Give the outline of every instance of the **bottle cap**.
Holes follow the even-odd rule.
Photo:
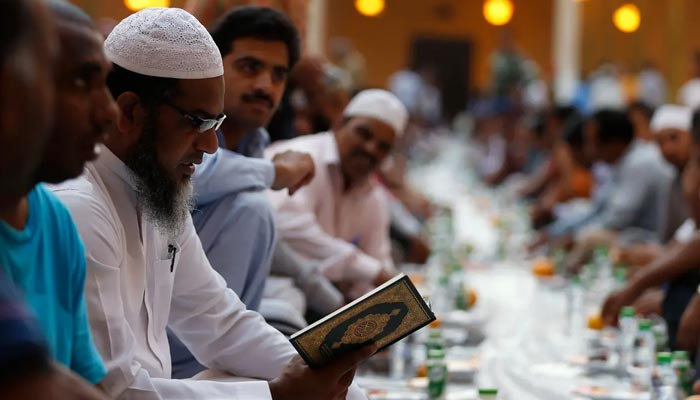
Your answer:
[[[672,359],[672,356],[670,352],[659,352],[657,355],[657,363],[660,365],[670,364]]]
[[[688,352],[684,351],[674,351],[672,355],[672,359],[675,360],[689,360],[689,356]]]
[[[642,331],[650,331],[651,329],[651,321],[648,319],[641,319],[639,322],[639,330]]]
[[[621,309],[620,314],[621,317],[633,317],[635,316],[635,312],[634,308],[630,306],[626,306]]]

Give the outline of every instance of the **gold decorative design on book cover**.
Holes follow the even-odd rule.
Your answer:
[[[434,315],[421,298],[408,278],[404,276],[390,286],[382,289],[323,323],[292,338],[292,342],[309,364],[313,366],[321,365],[335,354],[345,352],[369,342],[376,342],[380,349],[406,336],[435,319]]]

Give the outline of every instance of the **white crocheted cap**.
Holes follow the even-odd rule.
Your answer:
[[[650,128],[652,132],[656,133],[666,129],[675,129],[683,131],[690,132],[692,124],[692,109],[688,107],[670,104],[667,104],[660,107],[655,111],[650,124]]]
[[[223,75],[223,63],[219,50],[209,33],[196,18],[184,10],[176,8],[148,8],[135,13],[121,21],[112,31],[105,41],[105,53],[109,60],[127,70],[147,76],[182,79],[205,79]]]
[[[406,127],[408,120],[408,113],[405,107],[395,95],[385,90],[379,89],[368,89],[362,91],[355,95],[346,107],[343,113],[345,117],[361,116],[374,118],[385,123],[391,127],[397,136],[402,136]]]

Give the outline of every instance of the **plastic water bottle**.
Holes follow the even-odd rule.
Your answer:
[[[611,292],[614,286],[613,269],[612,263],[610,259],[608,249],[604,246],[597,246],[594,252],[593,262],[597,273],[596,282],[596,290],[605,297]]]
[[[444,341],[442,333],[441,324],[441,320],[437,319],[430,323],[428,333],[428,339],[426,343],[426,350],[428,354],[432,350],[444,350]]]
[[[567,326],[569,335],[573,337],[577,337],[583,332],[584,320],[584,308],[585,296],[580,277],[574,276],[571,281],[567,295],[567,308],[568,322]]]
[[[693,385],[691,373],[691,366],[688,353],[685,351],[674,351],[672,357],[672,362],[671,364],[677,377],[679,391],[681,392],[682,398],[692,395],[692,385]]]
[[[657,381],[655,385],[653,398],[657,400],[679,400],[677,388],[678,386],[678,380],[675,372],[672,366],[672,358],[671,353],[666,352],[662,352],[657,354]]]
[[[453,296],[449,289],[450,280],[448,275],[442,274],[437,279],[436,285],[434,285],[433,293],[430,298],[432,310],[438,314],[445,313],[453,309]]]
[[[459,310],[465,311],[469,309],[469,301],[467,293],[465,289],[465,284],[464,273],[460,270],[456,271],[453,271],[450,277],[449,290],[454,300],[453,308]]]
[[[441,349],[428,350],[427,368],[428,384],[428,395],[431,400],[444,399],[447,380],[447,366],[445,360],[445,352]]]
[[[646,391],[651,388],[654,365],[654,357],[656,353],[656,348],[654,336],[651,330],[651,321],[647,319],[641,319],[638,324],[638,329],[635,342],[634,366],[632,379],[632,383],[638,390]]]
[[[627,371],[632,364],[632,359],[635,339],[637,332],[637,322],[635,318],[635,312],[633,308],[628,306],[623,308],[620,313],[619,320],[619,325],[620,331],[618,340],[618,344],[620,359],[619,367],[621,371]]]
[[[659,321],[655,321],[652,326],[652,331],[654,335],[655,339],[656,347],[656,351],[659,352],[668,351],[669,347],[669,343],[668,330],[665,321],[661,320]]]
[[[390,348],[390,374],[391,378],[396,379],[401,379],[405,377],[406,361],[406,351],[407,349],[405,340],[400,340],[392,345]]]

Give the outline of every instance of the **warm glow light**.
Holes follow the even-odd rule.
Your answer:
[[[170,0],[124,0],[125,6],[130,10],[135,12],[145,8],[154,7],[170,7]]]
[[[485,18],[490,24],[498,26],[507,24],[513,16],[514,8],[513,4],[511,0],[485,0],[483,7],[483,13]]]
[[[620,31],[628,33],[635,32],[639,28],[641,21],[641,16],[639,8],[632,4],[624,4],[615,11],[613,15],[613,20],[614,24]]]
[[[355,0],[355,6],[356,10],[361,14],[365,16],[372,17],[379,15],[383,11],[385,7],[385,0]]]

